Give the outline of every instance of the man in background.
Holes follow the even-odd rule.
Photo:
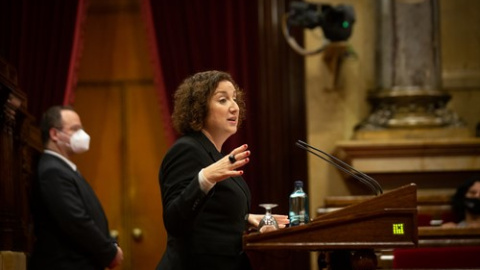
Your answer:
[[[36,242],[28,266],[29,270],[46,269],[53,270],[57,269],[102,270],[107,267],[113,268],[120,264],[123,259],[123,253],[109,234],[108,222],[100,202],[91,187],[78,171],[76,166],[70,159],[72,155],[82,153],[89,149],[90,136],[83,130],[79,115],[70,106],[54,106],[47,110],[43,116],[41,122],[42,141],[45,149],[39,161],[37,175],[33,188],[32,207],[35,229]]]

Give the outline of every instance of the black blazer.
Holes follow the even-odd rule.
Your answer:
[[[100,202],[91,187],[80,174],[72,170],[70,166],[58,157],[44,153],[41,158],[38,165],[38,176],[33,185],[32,209],[33,213],[36,240],[28,268],[32,270],[41,269],[100,270],[109,265],[116,255],[117,250],[114,242],[109,234],[108,223]]]
[[[249,189],[245,181],[240,177],[230,178],[217,183],[207,195],[201,190],[198,180],[198,173],[203,168],[224,157],[203,133],[198,132],[181,137],[175,142],[164,158],[160,169],[159,178],[162,196],[164,224],[168,235],[167,249],[156,269],[162,270],[179,269],[249,269],[248,261],[242,250],[242,235],[246,228],[245,217],[249,212],[251,196]]]

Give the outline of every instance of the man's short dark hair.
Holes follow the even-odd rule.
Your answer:
[[[62,120],[61,111],[65,110],[69,110],[74,111],[74,109],[70,106],[51,106],[43,115],[40,124],[42,142],[45,147],[50,138],[49,132],[51,128],[55,128],[60,130],[63,128],[62,124]]]

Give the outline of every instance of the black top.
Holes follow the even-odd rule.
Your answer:
[[[216,150],[212,142],[201,132],[197,132],[184,136],[177,140],[167,153],[160,168],[159,179],[161,189],[163,208],[163,217],[168,236],[167,249],[157,268],[162,270],[181,269],[248,269],[248,261],[242,250],[242,237],[245,230],[245,216],[249,212],[251,196],[249,189],[245,181],[240,177],[229,178],[218,183],[206,195],[200,188],[198,177],[200,170],[215,162],[224,156]]]

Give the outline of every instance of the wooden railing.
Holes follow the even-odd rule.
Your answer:
[[[30,216],[29,199],[30,189],[35,173],[37,160],[41,151],[40,130],[35,126],[33,117],[27,112],[26,95],[18,88],[15,70],[7,63],[0,58],[0,179],[0,251],[3,262],[9,261],[9,265],[19,266],[11,269],[21,269],[25,264],[25,255],[31,250],[33,241],[32,221]],[[17,258],[23,258],[21,262],[17,262]]]
[[[426,193],[422,194],[417,194],[417,210],[418,226],[437,226],[449,221],[453,221],[453,215],[451,210],[450,201],[452,194],[446,193]],[[373,198],[373,196],[329,196],[324,201],[324,206],[317,208],[317,215],[319,216],[342,208],[351,205]]]

